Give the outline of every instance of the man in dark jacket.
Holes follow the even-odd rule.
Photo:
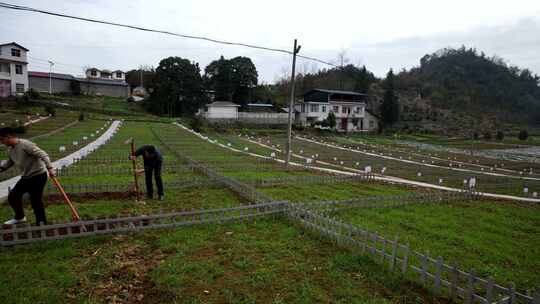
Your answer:
[[[15,214],[14,218],[5,222],[5,224],[13,225],[26,222],[26,218],[24,212],[22,198],[25,193],[29,193],[31,203],[35,216],[37,224],[47,224],[46,215],[42,197],[44,188],[48,179],[48,175],[52,176],[56,175],[48,154],[32,142],[24,139],[19,139],[12,128],[2,128],[0,131],[0,143],[4,144],[7,148],[8,160],[0,163],[0,172],[7,170],[13,166],[17,167],[21,173],[21,178],[10,192],[8,196],[8,201]]]
[[[162,165],[163,161],[163,157],[159,150],[155,146],[151,145],[144,145],[136,150],[134,155],[130,156],[133,161],[139,156],[143,156],[145,174],[147,194],[147,198],[152,199],[153,197],[153,187],[152,176],[153,174],[155,179],[157,190],[158,198],[161,202],[164,198],[164,194],[161,173]]]

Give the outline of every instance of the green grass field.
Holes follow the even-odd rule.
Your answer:
[[[447,299],[437,296],[408,278],[395,274],[356,251],[339,246],[305,230],[283,216],[256,218],[253,222],[189,226],[172,229],[45,242],[0,249],[0,303],[316,303],[448,303]],[[296,182],[295,177],[324,176],[328,174],[301,168],[288,168],[281,164],[232,151],[203,140],[173,124],[126,121],[112,140],[85,159],[76,164],[59,179],[70,188],[82,183],[96,185],[119,184],[128,188],[133,182],[128,159],[129,146],[124,143],[127,138],[134,138],[137,144],[154,144],[164,153],[165,165],[175,165],[179,170],[164,171],[164,183],[202,181],[200,185],[166,189],[165,201],[147,200],[144,204],[135,202],[129,195],[115,197],[98,193],[72,196],[83,219],[140,214],[150,214],[162,211],[204,209],[239,206],[250,202],[228,188],[213,182],[205,175],[186,169],[183,159],[188,157],[227,177],[256,186],[257,190],[276,200],[285,200],[295,203],[426,193],[424,189],[367,181]],[[520,292],[540,284],[538,259],[540,244],[540,209],[535,205],[480,200],[434,204],[418,204],[386,209],[347,209],[331,214],[339,220],[375,231],[390,239],[399,236],[400,241],[409,243],[412,249],[459,264],[465,270],[475,269],[481,277],[492,276],[501,284],[515,283]],[[207,136],[225,146],[269,156],[272,150],[248,142],[236,134],[208,132]],[[69,221],[70,215],[67,206],[57,197],[46,197],[48,218],[55,222]],[[50,147],[87,133],[99,120],[89,120],[77,128],[58,133]],[[305,154],[333,151],[295,143],[294,150],[303,149]],[[257,183],[275,178],[291,178],[291,182],[268,186]],[[11,218],[11,209],[5,205],[0,207],[0,218]],[[26,215],[32,220],[32,212],[27,202]],[[339,158],[352,162],[343,153]],[[274,133],[269,138],[277,144]]]

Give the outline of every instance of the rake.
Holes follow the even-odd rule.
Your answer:
[[[62,195],[66,203],[69,207],[71,211],[72,219],[73,222],[76,222],[81,220],[81,219],[73,203],[67,194],[57,178],[54,176],[50,176],[54,184],[59,191]],[[83,225],[81,230],[86,231],[86,229]]]
[[[132,166],[134,181],[134,185],[136,197],[136,202],[143,202],[140,197],[140,194],[138,178],[139,173],[137,168],[137,164],[136,160],[132,160]],[[130,144],[131,150],[131,156],[135,156],[135,146],[134,139],[132,138],[128,138],[124,143],[126,144]]]

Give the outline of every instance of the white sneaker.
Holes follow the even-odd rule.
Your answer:
[[[3,223],[6,225],[14,225],[26,222],[26,217],[21,218],[23,219],[12,219],[5,222]]]

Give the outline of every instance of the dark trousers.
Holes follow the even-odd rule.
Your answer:
[[[155,180],[157,189],[157,194],[160,196],[164,195],[163,186],[161,174],[162,164],[163,163],[159,162],[151,165],[145,165],[145,175],[147,194],[148,197],[151,198],[153,197],[153,187],[152,176],[154,175]]]
[[[32,207],[34,212],[37,224],[42,223],[47,224],[45,210],[42,198],[43,193],[48,177],[47,172],[42,174],[28,178],[21,178],[8,195],[8,201],[15,213],[15,219],[21,219],[25,216],[23,207],[22,198],[25,193],[29,193]]]

